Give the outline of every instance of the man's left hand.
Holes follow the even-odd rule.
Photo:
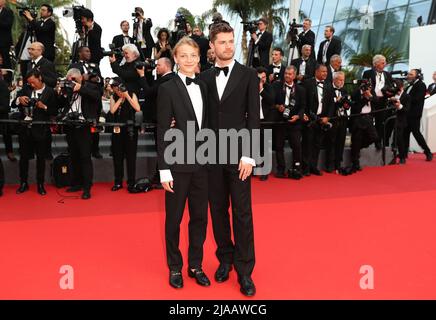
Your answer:
[[[239,166],[238,171],[240,172],[239,177],[242,181],[244,181],[251,175],[253,170],[253,166],[250,164],[246,163],[241,160],[239,164]]]

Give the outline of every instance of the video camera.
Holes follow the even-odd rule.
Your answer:
[[[78,34],[82,33],[83,26],[81,20],[84,10],[87,10],[83,5],[82,6],[64,7],[63,13],[63,17],[73,17],[74,21],[75,21],[76,31]]]
[[[122,59],[124,55],[122,49],[123,48],[115,48],[115,46],[112,42],[111,44],[109,44],[110,51],[103,51],[103,55],[104,57],[109,56],[113,56],[113,55],[118,59]]]
[[[73,95],[73,91],[76,84],[72,81],[64,78],[59,80],[59,84],[58,85],[61,90],[61,94],[66,96],[67,98],[68,99],[72,99],[71,98]]]
[[[352,85],[356,85],[360,87],[358,88],[363,92],[370,90],[372,90],[372,84],[370,79],[360,79],[358,80],[353,80]]]
[[[256,20],[254,21],[250,21],[246,22],[244,21],[240,22],[243,24],[243,31],[246,32],[248,31],[251,34],[256,33],[258,29],[258,21]]]
[[[303,28],[303,26],[302,24],[298,24],[296,23],[296,19],[293,19],[292,23],[289,24],[290,28],[289,32],[288,33],[288,37],[290,40],[291,44],[296,45],[296,44],[299,40],[298,35],[298,28]]]
[[[23,7],[17,7],[17,8],[19,15],[20,16],[25,17],[24,13],[27,11],[29,12],[34,19],[37,17],[38,8],[33,6],[25,6]]]
[[[138,69],[153,70],[155,69],[157,65],[156,60],[152,59],[147,59],[144,61],[139,61],[135,62],[135,68]]]

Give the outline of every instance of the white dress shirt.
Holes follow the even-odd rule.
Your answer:
[[[376,72],[376,81],[375,92],[378,98],[379,97],[383,97],[382,89],[385,87],[385,77],[383,72],[379,73],[380,72]]]
[[[323,105],[323,97],[324,91],[323,93],[324,87],[324,85],[322,84],[317,84],[318,104],[317,115],[320,115],[322,113]],[[317,79],[316,81],[318,81]]]

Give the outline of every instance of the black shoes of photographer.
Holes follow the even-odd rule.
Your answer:
[[[301,170],[297,169],[291,169],[289,170],[288,171],[288,178],[291,179],[295,180],[299,180],[303,178],[303,176],[301,172]]]
[[[323,175],[322,173],[319,169],[315,168],[311,168],[310,171],[310,173],[317,176],[321,176]]]
[[[111,189],[112,192],[114,192],[118,191],[123,188],[122,184],[114,184],[114,185]]]
[[[37,190],[39,194],[43,196],[47,194],[47,193],[44,187],[44,184],[37,184]]]
[[[228,280],[230,271],[233,269],[231,264],[221,263],[215,273],[215,281],[219,283],[222,283]]]
[[[174,288],[179,289],[183,288],[183,279],[182,275],[180,271],[170,271],[169,280],[169,284]]]
[[[427,152],[425,153],[426,157],[426,161],[428,162],[431,162],[433,159],[433,154],[431,152]]]
[[[85,200],[89,200],[91,197],[91,195],[90,190],[84,190],[82,194],[81,199]]]
[[[198,285],[199,284],[200,286],[204,286],[206,287],[211,285],[210,281],[206,275],[201,268],[199,269],[194,269],[188,268],[188,276],[191,278],[195,278]]]
[[[253,281],[250,276],[238,276],[238,281],[240,285],[240,289],[241,293],[248,297],[253,297],[256,293],[256,289]]]
[[[16,194],[21,194],[29,190],[29,186],[27,182],[22,182],[16,192]]]

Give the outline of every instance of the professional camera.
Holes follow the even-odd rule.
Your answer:
[[[382,92],[384,97],[388,99],[396,96],[397,95],[398,95],[401,90],[399,86],[397,85],[395,81],[391,84],[393,85],[387,85],[381,89]]]
[[[76,31],[78,34],[82,33],[83,26],[81,20],[83,13],[86,9],[83,5],[81,6],[65,7],[62,13],[63,13],[63,17],[73,17],[74,21],[75,21]]]
[[[292,23],[289,24],[290,28],[289,32],[288,33],[288,37],[290,40],[291,44],[296,45],[296,44],[299,40],[298,35],[298,28],[303,28],[303,26],[302,24],[298,24],[296,23],[296,19],[293,19]]]
[[[346,110],[348,110],[351,108],[352,104],[351,97],[349,96],[343,96],[337,103],[338,106],[337,111],[337,116],[342,117],[346,115]]]
[[[152,59],[148,59],[144,61],[139,61],[135,62],[135,68],[137,69],[141,69],[152,70],[156,68],[157,64],[156,65],[156,60]]]
[[[283,111],[283,116],[287,121],[290,117],[292,112],[295,108],[296,104],[296,100],[295,99],[291,99],[288,106],[286,106],[284,112]]]
[[[27,11],[29,12],[34,19],[38,17],[37,16],[38,8],[37,7],[27,6],[25,7],[19,7],[17,8],[19,15],[20,16],[25,17],[24,13]]]
[[[241,22],[243,25],[243,31],[246,32],[248,31],[251,34],[256,33],[258,29],[258,21],[251,21],[247,22],[243,21]]]
[[[109,56],[113,56],[113,55],[118,59],[122,59],[124,55],[122,49],[123,48],[116,48],[114,44],[112,43],[110,44],[109,45],[110,51],[103,51],[103,55],[104,57]]]
[[[70,97],[73,95],[73,91],[76,84],[73,81],[65,79],[60,79],[59,82],[59,87],[61,90],[61,94],[63,95],[67,95],[65,96]]]
[[[360,90],[363,92],[370,90],[372,90],[372,87],[371,80],[367,79],[363,79],[359,80],[354,80],[353,83],[354,85],[358,85]]]
[[[98,66],[94,63],[89,63],[88,66],[88,75],[89,79],[95,78],[100,76],[99,75]]]
[[[185,16],[182,13],[178,12],[177,11],[175,18],[175,25],[177,30],[180,31],[186,31],[186,25],[187,21]]]
[[[117,80],[118,79],[112,79],[109,81],[109,85],[118,87],[121,92],[127,92],[127,89],[125,85]]]
[[[31,98],[28,102],[28,105],[23,108],[23,110],[26,122],[27,121],[31,121],[33,117],[33,111],[36,107],[36,105],[39,100],[35,98]]]

